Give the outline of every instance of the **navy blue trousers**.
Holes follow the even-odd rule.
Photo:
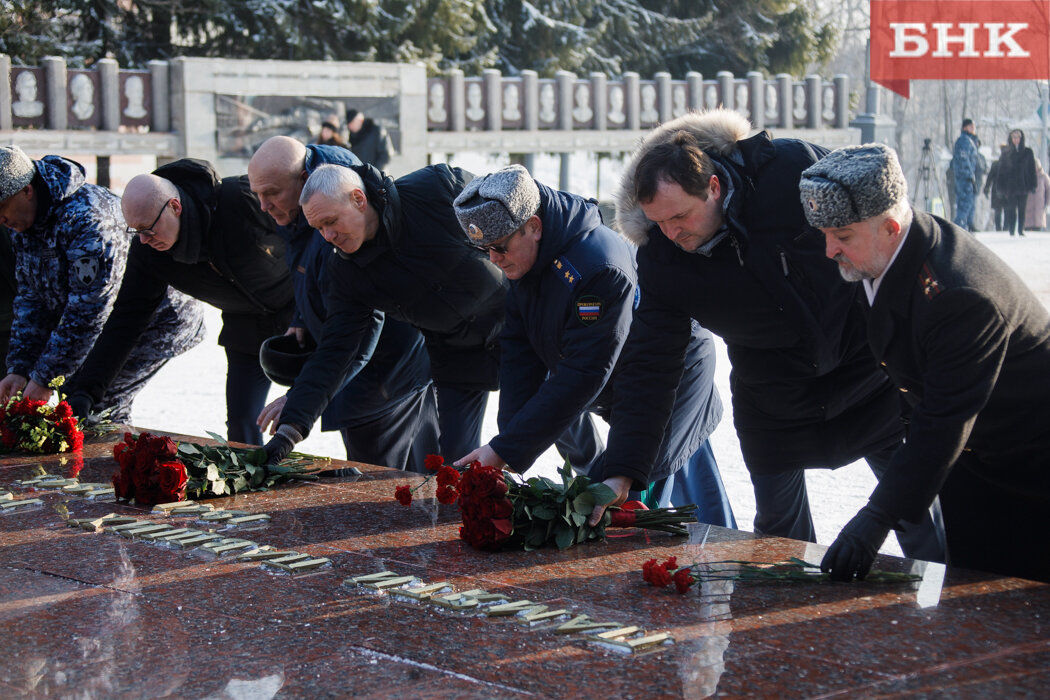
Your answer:
[[[481,445],[481,432],[486,407],[490,392],[482,390],[469,390],[443,385],[436,385],[436,394],[440,435],[439,439],[441,455],[451,461],[468,454]]]
[[[256,445],[263,445],[261,430],[255,421],[264,407],[271,383],[259,365],[258,355],[235,351],[225,348],[228,363],[226,385],[227,423],[228,440]]]
[[[366,422],[347,427],[340,430],[349,460],[421,473],[425,472],[424,461],[426,455],[439,452],[439,430],[436,398],[432,389],[429,385],[392,407],[385,413]]]

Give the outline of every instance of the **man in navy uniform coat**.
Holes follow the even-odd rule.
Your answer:
[[[501,345],[499,434],[488,444],[459,459],[458,464],[474,461],[524,472],[543,451],[570,429],[567,448],[579,447],[586,429],[593,429],[588,410],[607,416],[621,348],[628,334],[638,290],[634,247],[603,224],[595,202],[551,189],[532,179],[525,168],[515,165],[471,181],[455,201],[456,213],[470,242],[488,253],[489,259],[503,270],[510,283]],[[665,429],[658,457],[644,485],[649,506],[698,504],[701,521],[735,528],[732,511],[707,439],[721,418],[722,406],[713,383],[715,357],[711,335],[695,322],[684,355],[685,370],[676,392],[674,410]],[[602,478],[602,451],[599,447],[586,463],[569,460],[595,478]],[[583,445],[600,444],[596,435]]]
[[[839,581],[865,577],[888,530],[921,517],[936,495],[941,495],[949,564],[1050,581],[1050,436],[1050,313],[1015,272],[964,230],[940,218],[912,209],[907,199],[907,186],[895,153],[879,143],[837,150],[804,172],[799,191],[807,220],[825,234],[827,256],[835,260],[844,279],[862,282],[870,307],[867,336],[875,357],[911,408],[907,440],[895,455],[865,507],[845,526],[821,563]]]

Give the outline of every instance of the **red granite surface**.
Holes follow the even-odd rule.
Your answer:
[[[875,566],[893,571],[927,570],[923,584],[769,584],[718,582],[683,596],[644,585],[639,572],[642,561],[674,555],[681,561],[776,561],[813,555],[813,545],[702,525],[694,526],[688,539],[633,531],[565,551],[478,553],[458,540],[458,511],[425,498],[404,509],[392,499],[394,486],[417,477],[360,464],[362,476],[300,484],[262,493],[210,500],[215,507],[269,513],[273,519],[261,527],[230,530],[228,535],[331,559],[332,566],[297,577],[253,563],[67,527],[64,520],[115,512],[204,530],[221,526],[52,491],[13,488],[16,496],[42,498],[44,505],[0,515],[0,697],[342,697],[475,698],[564,697],[618,698],[943,696],[948,697],[1045,697],[1050,680],[1050,585],[949,568],[938,588],[937,568],[883,556]],[[456,590],[479,588],[673,636],[675,642],[634,656],[595,645],[579,635],[557,635],[550,624],[528,628],[508,619],[452,611],[345,584],[350,577],[384,570],[414,575],[426,583],[446,581]],[[58,457],[0,459],[0,489],[41,471],[61,475],[69,468]],[[88,446],[81,481],[107,481],[115,466],[104,440]]]

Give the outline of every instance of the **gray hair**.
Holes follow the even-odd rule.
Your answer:
[[[363,181],[358,173],[347,167],[331,164],[324,164],[315,169],[309,176],[304,185],[299,200],[299,206],[305,206],[316,193],[329,198],[336,198],[355,189],[365,190]]]
[[[906,193],[900,200],[876,218],[882,221],[891,218],[900,224],[902,233],[908,231],[913,220],[913,211],[909,200]]]

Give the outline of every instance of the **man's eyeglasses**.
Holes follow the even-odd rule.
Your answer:
[[[506,255],[508,251],[507,246],[512,238],[525,229],[522,227],[505,237],[502,243],[498,244],[482,245],[476,245],[475,248],[486,254],[494,252],[500,255]]]
[[[157,234],[153,229],[159,221],[165,210],[169,205],[171,200],[167,200],[154,220],[148,227],[141,229],[135,229],[129,226],[126,227],[127,234],[135,236],[143,236],[147,238],[151,238]]]

